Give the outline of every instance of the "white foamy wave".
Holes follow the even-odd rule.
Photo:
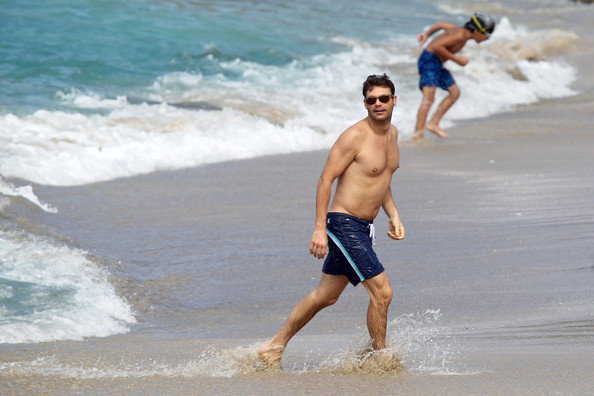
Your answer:
[[[47,185],[78,185],[164,170],[184,168],[208,163],[266,155],[316,149],[327,146],[329,138],[307,126],[297,123],[288,123],[282,127],[264,118],[231,108],[220,111],[202,111],[188,110],[165,104],[127,104],[105,116],[40,110],[21,119],[11,114],[0,118],[1,139],[8,142],[1,149],[3,153],[2,175],[6,177],[16,177]]]
[[[124,96],[119,96],[114,99],[108,99],[92,92],[83,93],[76,89],[71,89],[71,91],[66,93],[64,92],[57,92],[56,96],[60,101],[71,104],[72,106],[83,109],[101,109],[114,110],[127,104],[127,98]]]
[[[45,239],[35,238],[19,233],[0,232],[0,298],[2,302],[0,313],[0,343],[15,343],[38,342],[61,340],[79,340],[85,337],[104,337],[114,334],[127,332],[131,323],[136,323],[131,308],[122,298],[117,295],[112,285],[108,282],[106,272],[87,259],[84,252],[63,246],[57,247]]]
[[[53,213],[57,213],[57,209],[48,204],[41,202],[38,197],[34,194],[32,186],[22,186],[16,187],[12,184],[5,181],[0,175],[0,195],[15,197],[20,197],[24,198],[37,206],[47,212]],[[0,200],[0,211],[10,204],[10,201]]]
[[[465,68],[451,62],[447,64],[462,90],[460,99],[447,115],[451,120],[483,117],[510,109],[517,105],[534,103],[542,99],[571,96],[577,93],[570,87],[576,78],[576,69],[556,56],[572,49],[577,41],[577,37],[574,33],[555,30],[529,33],[521,28],[515,29],[507,18],[502,18],[491,39],[479,45],[473,42],[468,43],[463,53],[469,56],[471,61]]]
[[[51,185],[78,185],[164,170],[177,169],[231,160],[328,148],[345,128],[366,116],[361,95],[361,83],[369,74],[387,72],[396,83],[398,100],[393,119],[403,140],[412,135],[421,96],[418,86],[416,60],[420,50],[413,37],[396,37],[391,41],[378,45],[348,38],[333,38],[335,42],[351,48],[340,53],[319,55],[294,61],[282,66],[265,65],[241,60],[221,61],[211,55],[208,60],[227,73],[206,76],[199,72],[176,72],[159,77],[141,95],[144,99],[123,97],[109,98],[96,93],[75,91],[56,95],[61,104],[73,108],[71,112],[39,110],[30,115],[19,117],[10,113],[0,117],[0,155],[3,159],[1,170],[3,177],[14,177]],[[573,33],[556,30],[533,32],[514,27],[507,18],[501,18],[492,39],[480,44],[469,42],[462,53],[470,57],[469,65],[461,67],[451,62],[446,63],[463,91],[460,100],[446,115],[442,127],[452,126],[458,120],[484,117],[543,99],[572,95],[571,83],[576,79],[576,70],[558,57],[574,45],[577,38]],[[437,101],[445,94],[438,90]]]

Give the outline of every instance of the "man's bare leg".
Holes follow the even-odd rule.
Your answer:
[[[425,127],[426,120],[431,107],[434,101],[436,89],[436,87],[429,87],[425,86],[422,90],[423,96],[417,115],[417,119],[415,128],[415,132],[412,137],[410,141],[419,141],[424,139],[423,135]]]
[[[393,292],[388,278],[385,272],[383,272],[375,277],[362,282],[369,294],[370,300],[367,315],[367,324],[372,343],[373,350],[380,350],[386,347],[387,318],[388,308],[393,296]]]
[[[427,125],[426,129],[431,132],[442,138],[449,138],[449,135],[439,127],[440,126],[435,123],[431,122],[430,121]]]
[[[440,103],[437,109],[432,118],[426,125],[426,129],[434,133],[438,136],[443,138],[447,138],[450,136],[442,130],[439,126],[439,122],[445,114],[457,100],[460,95],[460,91],[456,83],[448,88],[449,93]]]
[[[280,368],[282,355],[285,348],[292,337],[300,330],[322,309],[335,303],[349,282],[347,277],[342,275],[330,275],[323,273],[318,286],[305,297],[294,307],[285,323],[278,333],[258,350],[258,354],[263,361],[271,368]]]

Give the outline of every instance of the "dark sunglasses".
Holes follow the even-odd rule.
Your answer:
[[[378,97],[369,97],[365,98],[365,102],[369,105],[373,105],[376,103],[377,99],[379,99],[381,103],[388,103],[392,97],[389,95],[382,95]]]

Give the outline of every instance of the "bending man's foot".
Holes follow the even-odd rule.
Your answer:
[[[410,139],[411,142],[416,142],[424,140],[423,131],[415,131],[415,132]]]
[[[281,345],[266,343],[259,348],[257,352],[261,360],[266,364],[267,368],[272,369],[282,369],[281,361],[283,352],[285,347]]]
[[[442,130],[438,125],[431,122],[430,122],[426,124],[426,129],[433,133],[442,138],[449,138],[449,135]]]

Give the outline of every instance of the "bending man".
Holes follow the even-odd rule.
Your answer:
[[[494,30],[495,22],[490,15],[476,12],[463,28],[448,22],[439,22],[430,27],[427,31],[419,34],[417,38],[421,45],[425,43],[427,39],[440,30],[445,31],[435,38],[424,50],[418,60],[418,68],[420,76],[419,87],[422,91],[423,97],[417,116],[415,132],[410,141],[422,140],[425,129],[443,138],[449,137],[438,125],[444,115],[458,99],[460,95],[460,90],[451,74],[443,65],[448,59],[462,66],[466,66],[469,61],[469,57],[456,55],[464,47],[468,40],[473,39],[478,43],[482,42],[488,39]],[[437,87],[446,90],[449,94],[442,100],[430,121],[426,123],[427,116],[433,104]]]

